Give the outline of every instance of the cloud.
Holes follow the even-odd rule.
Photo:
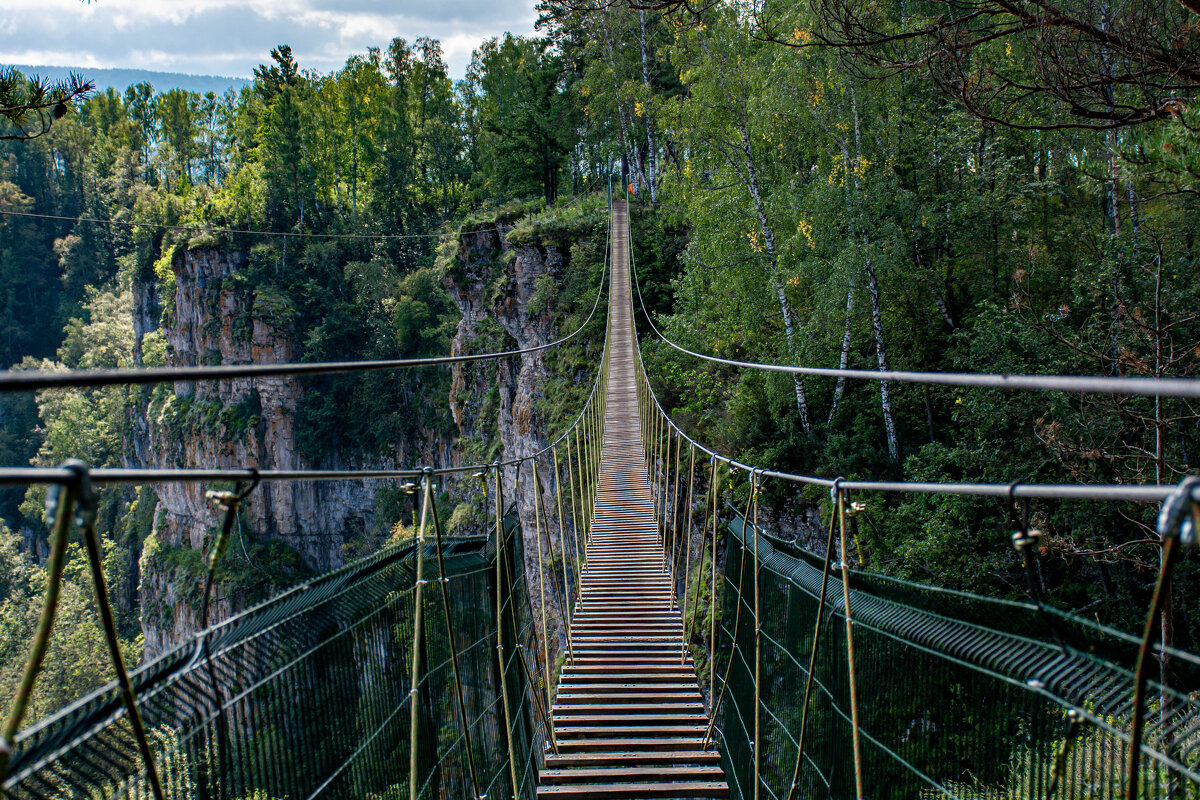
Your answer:
[[[245,77],[269,57],[270,48],[282,43],[291,45],[302,67],[326,71],[339,68],[350,54],[364,52],[368,46],[384,46],[397,35],[411,41],[422,35],[441,39],[452,76],[461,77],[475,47],[486,38],[507,32],[532,34],[535,20],[534,0],[460,0],[454,3],[425,0],[126,0],[95,0],[84,5],[77,0],[6,0],[0,12],[0,63],[136,68]]]

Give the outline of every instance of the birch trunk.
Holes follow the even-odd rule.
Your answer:
[[[865,266],[868,277],[868,285],[872,309],[872,323],[880,372],[888,370],[883,330],[880,298],[877,280],[872,258],[868,257]],[[889,455],[893,463],[899,464],[900,459],[897,432],[893,410],[891,405],[889,383],[885,380],[880,380],[881,411],[883,415],[888,444]],[[861,166],[862,161],[860,124],[855,87],[851,84],[851,95],[855,152],[853,164],[855,198],[860,214],[862,207]],[[866,237],[864,228],[864,242]]]
[[[848,365],[848,358],[852,337],[852,318],[855,287],[853,283],[847,292],[844,331],[839,362],[839,369],[845,370]],[[827,423],[827,425],[832,425],[839,403],[844,391],[845,383],[845,376],[837,378]]]
[[[888,369],[884,342],[881,309],[877,279],[872,259],[868,258],[866,262],[869,293],[871,300],[872,324],[876,346],[879,370],[885,373]],[[881,402],[888,444],[889,455],[892,461],[898,464],[900,459],[897,433],[890,398],[889,382],[881,379],[880,384]]]
[[[779,304],[784,324],[786,341],[790,355],[794,360],[798,351],[793,316],[783,285],[779,281],[774,231],[769,222],[753,162],[749,134],[743,120],[739,126],[742,142],[741,152],[744,159],[743,177],[755,208],[769,262],[769,267],[772,284]],[[793,381],[797,407],[803,430],[807,433],[811,433],[811,424],[802,376],[794,373]]]
[[[1112,233],[1119,235],[1121,231],[1119,167],[1117,151],[1119,145],[1115,132],[1110,130],[1106,134],[1106,141],[1109,151],[1108,155],[1109,177],[1105,184],[1105,210],[1108,226]]]
[[[651,86],[649,70],[649,61],[645,14],[644,10],[639,12],[640,18],[640,44],[643,84],[647,93],[647,100],[645,117],[647,146],[646,169],[649,189],[652,203],[657,203],[656,148],[654,138],[653,120],[649,107],[649,101]]]
[[[627,129],[632,127],[631,122],[627,122],[624,104],[617,75],[617,67],[615,53],[608,27],[603,15],[601,15],[602,23],[609,67],[617,107],[619,127],[618,134],[624,164],[631,160],[637,168],[638,175],[643,183],[645,183],[645,175],[639,159],[635,158],[629,159],[630,150],[629,139]]]
[[[957,330],[958,326],[955,322],[944,299],[941,295],[932,285],[929,289],[932,300],[943,319],[952,330]]]

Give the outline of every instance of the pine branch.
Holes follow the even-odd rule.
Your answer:
[[[55,122],[67,114],[73,104],[85,98],[95,90],[95,83],[76,73],[71,73],[67,79],[54,82],[36,75],[27,77],[12,67],[0,68],[0,117],[8,121],[8,129],[0,132],[0,140],[31,140],[46,134]]]

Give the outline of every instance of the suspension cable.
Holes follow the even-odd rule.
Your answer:
[[[74,480],[60,484],[47,493],[45,508],[51,530],[50,551],[45,563],[47,578],[42,609],[39,615],[30,654],[10,705],[10,709],[0,730],[0,780],[6,778],[17,735],[33,695],[49,644],[57,612],[71,529],[78,501],[82,492],[82,470],[71,470]]]
[[[834,489],[839,532],[839,544],[838,551],[842,581],[844,629],[849,699],[851,710],[852,752],[856,792],[855,797],[862,800],[866,797],[865,791],[859,696],[854,640],[854,625],[851,602],[851,576],[846,528],[847,511],[846,504],[846,491],[842,486]]]
[[[764,469],[737,460],[706,447],[685,433],[670,417],[662,406],[650,385],[641,354],[640,339],[634,318],[635,355],[642,379],[646,382],[648,407],[657,411],[665,423],[710,457],[746,472],[757,471],[760,476],[794,483],[832,488],[837,482],[843,489],[876,492],[938,494],[946,495],[1075,500],[1142,502],[1161,502],[1170,496],[1176,487],[1172,484],[1042,484],[1022,483],[1014,488],[1007,484],[991,483],[888,481],[836,481],[831,479]],[[630,245],[630,263],[641,302],[641,291],[636,279],[636,267]],[[1200,380],[1174,379],[1178,382],[1194,385],[1200,397]],[[654,325],[642,301],[642,309],[653,330],[670,345]],[[1093,379],[1096,380],[1117,380],[1124,385],[1129,381],[1158,381],[1167,379]],[[870,377],[877,378],[885,373],[868,372]],[[833,375],[839,370],[826,370]],[[1163,391],[1151,392],[1167,396]],[[1124,392],[1129,395],[1142,392]]]
[[[830,519],[822,570],[821,587],[817,605],[812,644],[805,681],[798,735],[796,759],[786,800],[792,800],[797,788],[804,751],[811,695],[817,663],[817,658],[821,637],[834,544],[834,538],[838,514],[837,504],[831,503]],[[832,493],[836,496],[840,494],[840,488],[835,488]]]
[[[720,693],[715,695],[710,712],[710,718],[703,741],[702,748],[707,749],[716,725],[717,715],[725,697],[734,661],[733,655],[741,649],[738,639],[743,601],[743,589],[744,569],[747,551],[746,536],[750,518],[750,497],[742,516],[742,534],[739,541],[738,583],[735,595],[737,599],[733,626],[730,632],[731,640],[731,654],[724,673]],[[715,692],[716,687],[710,683],[710,693]],[[710,665],[715,665],[715,659],[710,656]],[[757,536],[756,530],[749,535]],[[711,646],[715,649],[715,640]],[[728,552],[726,558],[728,563]]]
[[[529,347],[496,352],[402,359],[364,360],[333,362],[289,362],[274,364],[253,364],[72,370],[0,370],[0,391],[31,391],[49,388],[94,387],[117,385],[141,385],[208,380],[294,376],[306,376],[443,366],[521,356],[555,348],[579,336],[588,326],[596,314],[605,291],[605,276],[608,271],[608,260],[606,256],[593,306],[585,320],[572,332],[549,343]]]
[[[1176,487],[1172,484],[1045,484],[1021,483],[1010,491],[1010,484],[990,483],[896,481],[855,481],[843,480],[840,485],[846,489],[873,492],[936,494],[946,495],[1076,500],[1104,500],[1134,502],[1159,502],[1169,497]],[[705,454],[736,469],[746,471],[757,470],[760,476],[794,483],[832,488],[836,480],[760,468],[719,453],[703,445],[688,435],[668,416],[655,395],[650,391],[650,401],[659,414],[666,418],[667,424]]]
[[[542,516],[539,512],[541,505],[541,488],[537,468],[537,462],[533,461],[531,465],[534,496],[534,516],[536,540],[538,583],[542,629],[542,651],[545,668],[544,683],[547,705],[552,707],[553,702],[552,689],[550,682],[552,678],[549,653],[548,636],[548,624],[546,604],[545,575],[545,563],[542,542]]]
[[[716,648],[717,636],[717,573],[719,508],[719,499],[718,494],[714,493],[713,498],[711,537],[710,576],[710,615],[709,647],[711,652]],[[715,691],[715,659],[710,656],[709,661],[709,684],[710,703]],[[703,533],[702,529],[701,534],[701,550],[703,554]],[[703,556],[699,568],[703,569]]]
[[[698,359],[730,366],[801,375],[883,381],[892,381],[920,384],[1030,391],[1058,391],[1075,393],[1170,397],[1200,399],[1200,379],[1018,374],[934,372],[930,371],[876,370],[808,367],[727,359],[690,350],[667,338],[655,324],[645,306],[635,266],[631,257],[632,272],[640,306],[652,330],[666,344],[678,351]]]
[[[413,479],[427,474],[427,468],[389,470],[319,469],[281,470],[181,468],[177,469],[150,469],[102,468],[88,471],[91,481],[96,484],[188,483],[227,481],[245,481],[268,482]],[[75,472],[67,468],[23,467],[0,468],[0,486],[38,484],[68,485],[75,480]],[[561,434],[547,445],[534,453],[498,462],[501,467],[517,465],[547,454],[570,437],[580,425],[597,394],[602,372],[598,369],[590,394],[579,414]],[[465,465],[432,469],[433,475],[451,475],[477,472],[493,468],[491,463]]]
[[[752,591],[754,596],[754,668],[753,672],[754,690],[754,710],[753,721],[755,746],[753,759],[754,779],[753,800],[759,800],[762,783],[761,766],[761,712],[763,703],[762,692],[762,630],[760,576],[762,569],[762,563],[759,552],[758,514],[759,500],[759,481],[756,471],[751,471],[749,478],[750,503],[752,508],[751,520],[753,540],[752,552],[754,563]],[[864,794],[860,790],[857,795],[858,800],[864,800]],[[849,614],[847,605],[847,620]]]
[[[563,591],[565,606],[564,616],[567,638],[568,656],[570,663],[574,664],[574,656],[571,636],[574,606],[571,602],[570,594],[571,590],[568,574],[569,553],[567,539],[565,534],[564,507],[562,496],[564,490],[557,452],[557,448],[552,448],[551,453],[553,464],[553,469],[559,536],[559,548],[562,561]],[[579,585],[578,572],[573,570],[576,580],[577,590]]]
[[[250,487],[243,489],[243,482],[239,481],[231,492],[210,491],[205,494],[206,499],[213,501],[225,509],[222,525],[206,556],[207,568],[201,603],[199,628],[203,633],[199,641],[198,654],[204,660],[214,707],[216,711],[217,740],[216,745],[217,766],[221,778],[212,773],[213,763],[209,763],[210,778],[215,782],[222,781],[229,772],[229,727],[226,712],[226,700],[217,676],[216,667],[211,651],[212,631],[209,626],[209,616],[215,584],[216,571],[224,556],[241,504],[258,485],[258,481],[252,478]],[[128,706],[129,718],[136,731],[141,725],[136,703],[130,702]],[[148,747],[143,747],[149,775],[151,762]]]
[[[496,593],[495,597],[496,619],[496,650],[499,668],[499,679],[501,686],[503,721],[506,737],[508,770],[512,786],[512,794],[515,798],[521,794],[516,774],[515,751],[508,687],[508,678],[504,654],[504,576],[500,550],[508,546],[504,530],[503,491],[503,484],[500,464],[494,464],[496,531],[496,554],[495,575]],[[511,590],[507,601],[511,603]]]
[[[287,231],[269,231],[197,225],[158,223],[127,220],[116,220],[93,217],[83,217],[5,210],[0,210],[0,216],[94,224],[127,228],[143,228],[169,231],[240,235],[301,239],[351,240],[406,240],[470,235],[491,232],[490,228],[469,231],[425,233],[393,234],[351,233],[326,233]]]
[[[423,679],[421,673],[422,667],[421,652],[425,644],[423,622],[424,614],[423,589],[425,582],[423,572],[424,565],[425,535],[430,510],[432,490],[432,476],[427,472],[422,478],[422,507],[415,539],[416,559],[413,598],[413,625],[410,681],[408,694],[409,712],[409,800],[416,800],[418,794],[419,722],[419,684]]]
[[[446,624],[448,647],[450,651],[457,707],[463,728],[464,748],[466,752],[469,773],[472,789],[472,800],[480,800],[481,794],[479,788],[470,730],[470,722],[467,711],[463,683],[459,661],[459,654],[453,619],[452,608],[448,586],[449,580],[445,564],[442,528],[435,497],[430,504],[435,535],[436,551],[438,566],[438,580]],[[484,512],[486,517],[486,506]]]
[[[514,650],[518,659],[518,665],[527,677],[530,689],[529,694],[546,731],[551,750],[556,755],[560,754],[552,722],[541,702],[540,695],[536,685],[536,677],[530,668],[524,654],[525,647],[518,636],[514,644]],[[497,557],[503,564],[509,590],[508,606],[515,636],[519,628],[516,616],[517,610],[512,587],[516,586],[516,580],[512,562],[508,557],[508,549],[500,546],[497,550]],[[518,466],[514,478],[514,494],[519,493],[520,467]],[[525,600],[528,605],[531,620],[533,616],[532,600],[529,592],[524,592]],[[545,676],[549,674],[549,664],[547,659]]]

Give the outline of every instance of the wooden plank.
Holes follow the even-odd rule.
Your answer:
[[[721,756],[715,750],[705,751],[667,751],[613,751],[594,753],[578,753],[566,755],[547,755],[545,761],[547,769],[565,769],[573,767],[585,768],[599,766],[630,766],[642,764],[672,764],[684,762],[699,764],[718,764]]]
[[[640,437],[628,275],[627,212],[623,203],[615,204],[610,318],[613,322],[604,432],[591,533],[571,632],[573,659],[561,672],[552,713],[558,754],[547,754],[537,797],[594,800],[725,798],[729,793],[717,752],[704,741],[709,722],[691,658],[683,651],[684,623],[667,566]]]
[[[686,798],[728,798],[730,789],[724,780],[703,782],[674,782],[597,784],[582,786],[538,786],[537,797],[550,797],[562,800],[626,800],[646,798],[662,798],[672,800],[680,800]]]
[[[643,767],[621,765],[614,767],[584,767],[569,769],[547,769],[542,771],[541,780],[543,784],[562,784],[586,782],[608,782],[650,778],[662,781],[670,780],[677,781],[681,780],[703,782],[723,778],[723,771],[719,766],[705,765],[672,766],[666,765]]]

